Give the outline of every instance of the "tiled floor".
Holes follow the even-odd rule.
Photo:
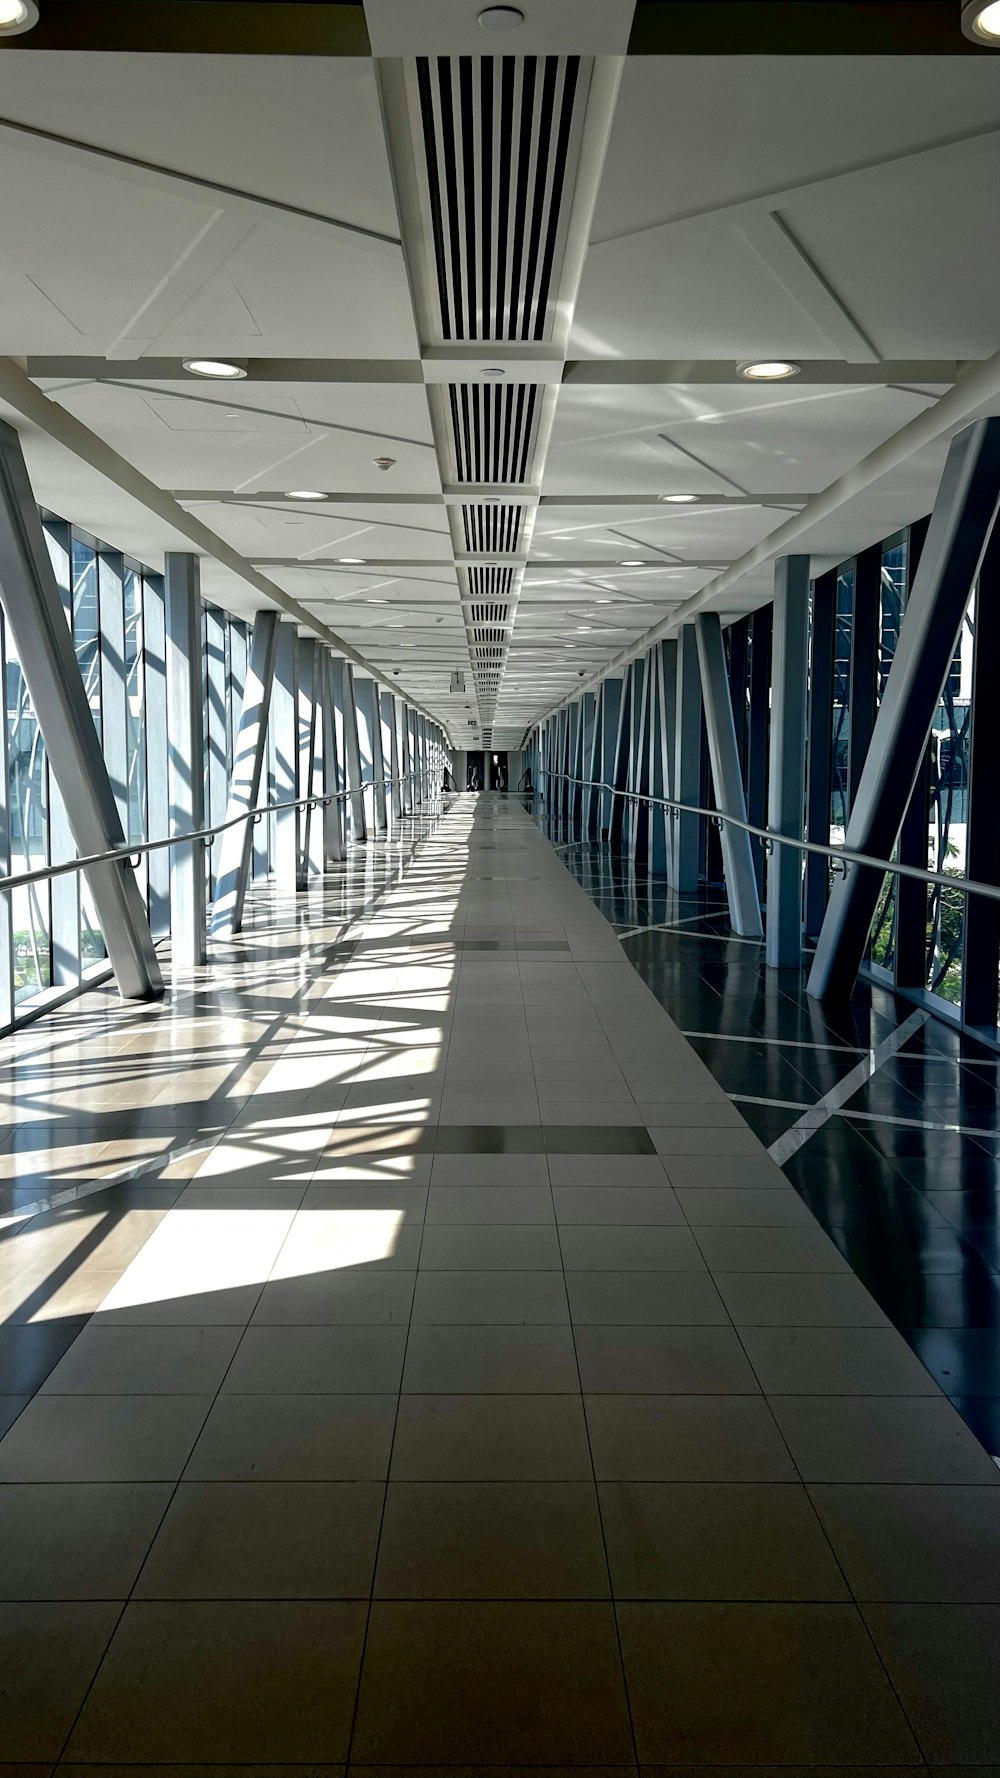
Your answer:
[[[0,1442],[0,1774],[216,1774],[561,1774],[856,1774],[1000,1767],[1000,1472],[632,965],[611,928],[519,803],[463,797],[288,909],[260,897],[244,938],[162,1008],[129,1010],[92,996],[8,1045],[0,1364],[9,1429]],[[102,1187],[99,1173],[133,1166],[131,1181]]]

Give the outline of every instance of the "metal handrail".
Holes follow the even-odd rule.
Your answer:
[[[116,862],[131,864],[142,856],[174,846],[201,842],[206,846],[219,834],[245,821],[258,822],[263,816],[282,811],[308,807],[325,807],[335,802],[345,802],[381,787],[385,790],[413,779],[425,779],[432,774],[426,769],[417,773],[407,773],[397,778],[371,779],[352,789],[296,800],[255,806],[215,826],[84,856],[32,871],[0,878],[0,893],[7,893],[35,882],[46,881],[97,865]]]
[[[824,856],[837,861],[871,867],[881,872],[937,884],[1000,901],[1000,886],[875,857],[846,847],[819,843],[781,834],[770,828],[763,828],[720,811],[592,781],[579,779],[564,773],[548,771],[540,775],[623,798],[627,801],[645,802],[665,809],[672,813],[686,813],[706,817],[720,825],[726,823],[763,841],[767,847],[787,846],[804,853]],[[544,793],[536,787],[535,796],[540,797]]]

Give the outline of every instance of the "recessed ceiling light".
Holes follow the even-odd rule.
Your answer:
[[[964,34],[975,42],[1000,48],[1000,0],[963,0],[961,19]]]
[[[235,380],[247,378],[247,367],[236,362],[204,358],[183,359],[183,367],[192,374],[207,378],[223,380]]]
[[[495,5],[482,10],[478,16],[478,21],[482,29],[493,32],[500,32],[519,28],[524,22],[524,13],[518,8],[507,5]]]
[[[290,499],[312,501],[320,501],[326,498],[325,494],[315,490],[292,490],[287,493],[286,497]]]
[[[336,560],[339,565],[365,565],[367,559],[363,558],[337,558]]]
[[[772,361],[749,361],[738,364],[737,369],[739,375],[748,380],[773,381],[786,380],[800,374],[801,366],[793,361],[774,360]]]
[[[683,504],[695,502],[698,497],[693,494],[672,494],[659,496],[662,503],[666,503]]]
[[[627,559],[619,562],[619,565],[625,567],[635,567],[644,566],[643,562],[637,559]]]
[[[0,0],[0,32],[8,36],[21,34],[31,29],[37,24],[39,16],[38,7],[34,0]]]

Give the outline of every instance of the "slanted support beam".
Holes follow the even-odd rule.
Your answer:
[[[700,783],[702,704],[700,670],[694,624],[685,624],[680,629],[677,641],[675,711],[674,782],[671,795],[679,802],[694,805],[699,803]],[[673,832],[672,885],[679,893],[694,893],[698,888],[700,872],[700,816],[675,810]]]
[[[168,552],[165,557],[166,651],[169,817],[171,838],[199,831],[206,825],[204,703],[201,638],[202,624],[199,559],[191,553]],[[171,955],[174,961],[189,969],[205,962],[206,952],[207,857],[202,839],[170,848]]]
[[[254,622],[236,742],[227,811],[228,821],[257,807],[266,756],[267,729],[274,675],[277,623],[275,611],[259,611]],[[211,921],[212,936],[230,937],[240,932],[253,848],[254,823],[249,819],[227,828],[222,837],[216,892]]]
[[[17,433],[0,421],[0,594],[53,773],[57,779],[78,853],[85,855],[125,847],[125,835],[85,692]],[[163,984],[142,899],[131,864],[125,859],[91,867],[86,875],[121,997],[148,1001],[162,994]]]
[[[719,615],[713,612],[698,614],[695,624],[709,752],[716,804],[721,814],[745,822],[747,818],[737,739]],[[721,834],[724,873],[731,923],[738,936],[758,939],[764,936],[749,834],[723,820]]]
[[[313,639],[299,637],[299,795],[301,799],[323,796],[325,787],[322,664],[321,645]],[[303,887],[310,879],[322,876],[324,867],[323,807],[314,806],[302,809],[300,822],[301,850],[300,874]]]
[[[320,645],[318,655],[322,692],[321,716],[323,736],[323,792],[331,798],[322,811],[323,854],[325,867],[339,863],[344,855],[344,805],[339,795],[346,789],[342,757],[339,751],[334,692],[334,661],[328,651]]]
[[[806,761],[810,559],[806,554],[781,558],[775,565],[774,584],[769,768],[768,773],[768,826],[776,832],[798,840],[803,839],[805,812],[805,765]],[[792,847],[775,844],[767,865],[767,908],[766,963],[771,968],[798,968],[801,962],[802,926],[803,853]]]
[[[890,858],[923,757],[968,603],[995,522],[1000,494],[1000,416],[975,422],[956,436],[951,443],[921,557],[900,627],[899,637],[844,838],[847,848],[883,858]],[[878,869],[848,864],[844,876],[834,882],[807,987],[809,994],[819,999],[850,992],[862,961],[883,878]]]

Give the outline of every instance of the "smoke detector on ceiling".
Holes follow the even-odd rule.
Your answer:
[[[395,464],[396,460],[390,457],[377,457],[373,459],[373,466],[381,471],[385,472],[391,469]]]

